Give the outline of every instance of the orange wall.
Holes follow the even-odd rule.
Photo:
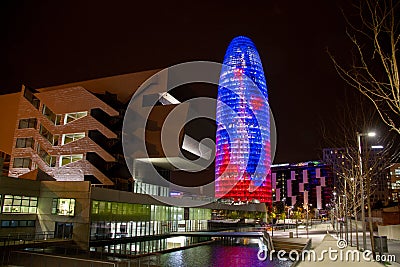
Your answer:
[[[13,138],[16,124],[18,105],[20,94],[20,92],[11,94],[4,95],[0,95],[0,151],[7,152],[5,153],[11,154],[13,143]]]

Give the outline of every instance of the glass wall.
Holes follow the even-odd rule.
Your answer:
[[[133,192],[136,193],[146,194],[159,196],[163,196],[168,197],[169,195],[169,188],[167,187],[156,185],[145,183],[139,181],[135,181]]]
[[[187,231],[198,231],[207,229],[207,220],[211,219],[211,209],[173,207],[156,205],[140,204],[124,203],[101,201],[92,200],[92,210],[91,239],[103,239],[142,236],[166,234],[170,232]],[[185,213],[187,218],[185,219]]]

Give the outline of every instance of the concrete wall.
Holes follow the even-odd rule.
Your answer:
[[[90,182],[63,182],[43,181],[41,184],[41,188],[40,197],[38,205],[38,222],[36,231],[55,231],[56,222],[67,223],[73,223],[73,240],[83,249],[88,249],[90,230],[90,211],[91,207],[90,194]],[[67,216],[52,214],[52,202],[54,198],[71,198],[75,199],[75,212],[74,216]]]
[[[400,224],[398,225],[392,225],[382,226],[378,226],[378,234],[381,236],[387,236],[388,239],[399,240],[400,240]]]

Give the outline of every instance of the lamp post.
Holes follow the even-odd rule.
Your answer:
[[[360,183],[361,203],[361,218],[362,222],[363,238],[363,250],[367,249],[366,248],[366,234],[365,213],[364,190],[363,171],[362,156],[361,137],[364,136],[374,137],[376,135],[374,132],[364,133],[358,133],[357,131],[357,139],[358,147],[359,161],[360,167],[359,165],[360,171]]]

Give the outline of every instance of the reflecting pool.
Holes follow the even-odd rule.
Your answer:
[[[246,245],[232,245],[213,244],[209,245],[204,245],[168,253],[166,253],[160,256],[160,266],[173,267],[183,266],[192,267],[199,266],[197,267],[212,266],[225,267],[246,266],[253,267],[264,266],[287,267],[291,266],[293,262],[289,260],[285,261],[280,261],[275,258],[272,262],[268,259],[265,261],[261,261],[257,259],[258,245],[254,244]]]

